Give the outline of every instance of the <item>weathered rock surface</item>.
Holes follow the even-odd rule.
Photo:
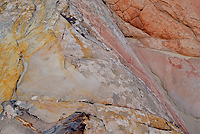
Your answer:
[[[1,84],[0,89],[1,93],[0,100],[3,106],[3,111],[1,115],[0,128],[0,133],[69,133],[73,130],[74,133],[137,133],[189,133],[183,121],[165,95],[155,81],[144,68],[127,42],[120,30],[112,19],[112,15],[105,4],[101,1],[97,0],[92,1],[88,0],[52,1],[54,0],[40,1],[1,1],[0,19],[2,17],[0,41],[1,49],[0,53],[1,57]],[[138,9],[131,8],[129,12],[134,11],[136,17],[145,4],[145,0],[138,5]],[[142,36],[148,38],[155,35],[138,30],[138,37]],[[155,36],[161,37],[159,31]],[[191,39],[197,40],[192,34]],[[124,10],[126,4],[122,2]]]
[[[186,0],[177,1],[167,0],[162,1],[158,0],[146,0],[142,1],[138,0],[117,0],[119,1],[111,0],[106,0],[107,4],[112,10],[113,17],[125,36],[130,38],[136,38],[134,39],[128,39],[130,42],[130,46],[136,54],[142,64],[148,68],[149,72],[160,80],[160,87],[164,89],[178,108],[179,110],[183,112],[182,116],[187,123],[191,133],[198,133],[199,119],[199,91],[200,87],[199,82],[200,71],[199,62],[200,59],[195,57],[199,57],[199,34],[200,30],[199,25],[200,21],[200,11],[199,13],[200,2],[195,0],[188,1]]]
[[[120,16],[126,22],[150,35],[152,37],[144,38],[142,35],[140,38],[144,45],[149,46],[150,43],[153,48],[159,49],[163,47],[167,47],[173,51],[184,55],[191,56],[200,57],[200,12],[199,10],[200,6],[200,2],[197,0],[150,0],[105,0],[110,6],[110,8],[116,12],[116,14]],[[158,45],[156,42],[149,42],[149,40],[154,40],[148,38],[155,38],[160,40]],[[129,32],[125,31],[124,32],[125,35],[131,36]]]
[[[129,41],[132,48],[143,65],[147,67],[149,71],[152,75],[157,81],[158,84],[160,84],[160,87],[165,89],[167,93],[173,101],[180,111],[188,115],[181,114],[183,115],[181,115],[186,122],[186,124],[191,132],[192,133],[198,133],[199,131],[198,127],[200,123],[199,119],[199,89],[200,85],[199,80],[199,76],[200,66],[199,68],[200,59],[198,58],[184,56],[164,51],[160,51],[153,49],[148,48],[141,44],[138,40],[129,38],[128,41]]]
[[[134,52],[135,52],[142,63],[148,66],[153,73],[154,74],[160,78],[163,83],[163,87],[167,90],[168,95],[172,98],[179,109],[189,115],[191,115],[194,117],[199,118],[200,116],[199,110],[200,106],[199,94],[200,80],[200,66],[199,68],[200,59],[198,58],[186,57],[171,53],[165,53],[163,52],[145,48],[146,47],[138,46],[133,46]],[[130,38],[130,42],[133,44],[139,44],[141,43],[136,43],[134,39],[132,42]]]
[[[139,110],[122,107],[105,105],[95,103],[93,104],[85,102],[65,102],[43,101],[19,101],[14,103],[4,102],[8,105],[4,105],[6,110],[4,111],[7,115],[3,120],[12,125],[6,125],[1,133],[4,134],[13,133],[13,129],[18,133],[24,132],[25,133],[61,133],[116,133],[114,132],[123,133],[174,133],[172,134],[178,133],[178,129],[168,121],[153,114],[148,114]],[[14,115],[13,120],[9,120],[8,115]],[[22,124],[27,127],[21,127],[21,129],[16,128],[21,125]],[[37,115],[37,118],[32,115]],[[17,102],[20,105],[16,105]],[[23,106],[23,110],[21,107],[19,106]],[[28,111],[24,108],[28,108]],[[12,109],[12,113],[10,112]]]
[[[200,31],[199,26],[200,14],[199,10],[200,5],[199,1],[194,0],[190,1],[185,0],[177,1],[166,0],[162,1],[158,0],[147,1],[131,0],[121,0],[117,1],[113,0],[106,0],[107,3],[114,12],[112,13],[118,26],[126,37],[136,38],[134,39],[128,39],[133,50],[143,65],[147,67],[151,75],[160,78],[161,85],[160,86],[166,90],[168,94],[179,110],[192,117],[188,118],[186,115],[182,116],[187,123],[191,133],[198,133],[199,104],[199,91],[200,87],[199,82],[200,71],[199,62],[200,58],[194,58],[193,56],[199,57],[199,33]],[[179,54],[187,55],[192,57],[183,56]],[[144,46],[146,46],[152,49],[149,49]],[[174,52],[180,53],[178,54],[172,52]]]

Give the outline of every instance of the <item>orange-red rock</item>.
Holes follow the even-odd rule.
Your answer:
[[[114,4],[110,5],[111,9],[117,12],[118,15],[125,21],[129,23],[133,26],[142,30],[147,33],[154,38],[164,39],[170,42],[170,43],[159,44],[161,48],[164,44],[164,46],[174,51],[184,55],[199,57],[200,55],[200,35],[199,37],[200,31],[200,11],[199,13],[200,2],[196,0],[189,1],[185,0],[177,1],[168,0],[160,1],[161,0],[155,1],[144,1],[142,2],[138,0],[134,0],[126,2],[125,0],[120,0]],[[139,9],[140,10],[128,10],[132,7]],[[117,3],[126,3],[125,6]],[[139,6],[142,8],[137,8],[141,3],[144,6]]]
[[[194,118],[199,116],[199,97],[199,90],[200,86],[198,81],[200,73],[198,63],[199,65],[199,58],[192,58],[195,57],[200,57],[200,44],[199,39],[200,27],[200,1],[196,0],[151,0],[147,1],[133,0],[128,3],[130,6],[124,6],[116,2],[111,4],[110,4],[112,0],[109,0],[108,6],[112,9],[111,10],[116,12],[119,17],[115,17],[115,13],[113,13],[116,22],[120,29],[126,37],[134,38],[139,40],[131,44],[131,47],[136,47],[135,52],[142,64],[150,68],[150,72],[153,72],[162,82],[161,87],[163,87],[179,109],[188,115],[190,119],[185,119],[189,128],[190,126],[191,133],[197,133],[198,129],[194,127],[192,128],[190,124],[194,124],[194,126],[198,126],[199,120]],[[139,12],[139,16],[130,17],[130,13],[126,13],[130,7],[137,8]],[[137,46],[142,44],[152,49]],[[117,2],[122,3],[126,0],[120,0]],[[188,57],[180,56],[182,55],[190,56]],[[130,11],[134,14],[135,14],[135,11]],[[181,117],[186,117],[185,115]]]
[[[131,48],[113,20],[112,15],[105,4],[101,1],[97,0],[73,0],[67,1],[63,0],[59,1],[50,0],[38,1],[29,1],[11,1],[1,2],[2,7],[0,17],[6,16],[2,21],[2,26],[6,26],[7,32],[4,28],[0,29],[3,33],[0,37],[1,38],[2,50],[1,55],[3,59],[4,66],[0,66],[3,73],[9,77],[2,77],[3,84],[12,86],[9,91],[8,88],[0,87],[0,91],[5,92],[9,99],[2,95],[0,98],[4,109],[1,115],[0,128],[0,133],[22,133],[47,132],[64,132],[59,129],[65,125],[65,130],[70,127],[69,122],[61,122],[71,118],[75,124],[80,122],[78,132],[83,129],[83,120],[87,121],[87,130],[99,133],[105,132],[130,133],[140,133],[144,132],[161,133],[177,133],[182,132],[189,133],[185,124],[174,107],[154,80],[145,69]],[[109,2],[117,9],[123,9],[122,16],[128,15],[127,21],[140,17],[141,11],[150,2],[141,0],[139,4],[135,1],[117,1]],[[139,37],[148,38],[149,35],[138,29],[134,36]],[[130,23],[126,28],[130,35],[131,33]],[[5,83],[10,80],[13,83]],[[3,123],[6,123],[6,130]],[[26,4],[31,6],[26,8]],[[142,25],[145,29],[147,25]],[[20,67],[17,71],[15,67]],[[91,120],[87,119],[91,115]],[[9,18],[10,14],[14,15]],[[13,101],[5,101],[13,99]],[[30,108],[30,111],[25,110]],[[71,107],[69,102],[72,103]],[[28,10],[30,8],[32,12]],[[95,129],[89,129],[90,127]]]

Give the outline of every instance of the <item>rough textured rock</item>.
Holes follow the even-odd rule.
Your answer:
[[[0,46],[1,44],[1,84],[0,89],[1,93],[0,100],[3,106],[0,124],[0,133],[69,133],[73,130],[74,133],[147,133],[189,133],[183,121],[176,110],[167,98],[155,81],[144,68],[140,62],[113,20],[112,15],[105,4],[101,1],[80,0],[56,1],[51,0],[41,1],[1,1],[0,19],[2,20],[1,25]],[[127,13],[134,12],[133,17],[137,17],[139,12],[149,1],[141,1],[137,8],[131,8]],[[139,30],[140,36],[149,37],[149,35]],[[127,3],[121,1],[120,5],[124,4],[123,11],[127,9]],[[160,36],[159,33],[155,36]]]
[[[85,102],[64,102],[42,101],[28,101],[24,102],[22,101],[13,103],[5,102],[4,106],[9,108],[3,112],[8,116],[3,119],[9,123],[13,122],[12,125],[8,125],[0,132],[3,134],[12,133],[14,128],[16,132],[22,132],[26,133],[29,132],[33,133],[37,132],[42,133],[88,133],[116,133],[114,132],[123,133],[174,133],[172,134],[178,133],[178,129],[168,121],[153,114],[148,114],[139,110],[122,107],[105,105],[95,103],[93,104]],[[17,125],[20,126],[22,124],[27,127],[21,127],[20,131],[16,129]],[[14,115],[13,120],[9,120],[8,115]],[[23,109],[18,106],[22,106],[24,107]],[[17,105],[14,103],[18,103],[20,105]],[[30,109],[27,111],[25,108]],[[41,113],[41,109],[44,113]],[[85,114],[89,112],[91,114]],[[37,115],[38,118],[34,117]],[[12,110],[14,112],[9,112]],[[29,130],[32,129],[32,132]]]
[[[41,4],[40,11],[39,13],[36,9],[35,3],[31,1],[22,2],[18,1],[1,1],[1,9],[2,9],[0,18],[2,19],[1,26],[1,34],[0,39],[1,49],[0,53],[1,57],[0,63],[1,67],[1,75],[0,79],[1,91],[0,97],[2,102],[4,100],[10,100],[14,90],[17,84],[17,78],[18,80],[24,67],[24,72],[25,70],[26,63],[33,53],[49,43],[55,43],[56,38],[53,35],[52,31],[46,28],[47,22],[50,27],[54,17],[48,20],[50,16],[44,17],[48,14],[44,14],[45,8],[44,4]],[[49,15],[53,14],[49,11]],[[33,15],[38,16],[33,18]],[[41,3],[36,3],[39,4]]]
[[[112,15],[120,29],[126,37],[136,38],[134,39],[128,39],[130,42],[130,46],[141,62],[155,79],[161,88],[165,89],[167,95],[169,95],[171,100],[179,110],[183,112],[181,115],[187,123],[188,126],[191,133],[198,133],[199,119],[199,91],[200,87],[199,82],[200,71],[199,62],[200,59],[195,57],[199,57],[199,34],[200,30],[199,25],[200,21],[200,11],[199,13],[200,2],[196,0],[190,0],[192,1],[184,0],[179,1],[177,0],[145,0],[142,1],[138,0],[117,0],[119,1],[111,0],[106,0],[106,4],[112,9]],[[159,79],[159,82],[156,80]]]
[[[200,6],[200,2],[197,0],[175,0],[177,1],[169,0],[121,0],[117,1],[113,0],[105,0],[110,6],[110,8],[116,12],[116,14],[120,16],[123,20],[135,27],[143,31],[149,35],[153,38],[160,39],[162,43],[159,43],[159,47],[157,47],[158,44],[152,42],[151,46],[158,49],[161,47],[167,47],[173,51],[184,55],[191,56],[199,57],[200,55],[200,16],[200,12],[199,10]],[[148,42],[149,37],[148,39],[143,38],[142,41]],[[124,31],[125,35],[130,36],[128,32]],[[143,44],[148,46],[148,43]]]

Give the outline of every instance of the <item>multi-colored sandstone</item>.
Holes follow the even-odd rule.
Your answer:
[[[187,55],[198,56],[199,50],[191,51],[193,46],[198,48],[198,43],[197,32],[193,33],[189,28],[185,28],[184,24],[179,24],[170,18],[169,21],[163,22],[161,20],[166,17],[164,13],[159,14],[153,3],[149,1],[134,2],[134,0],[126,2],[121,0],[119,1],[97,1],[83,0],[55,1],[51,0],[45,1],[25,1],[1,1],[0,17],[2,21],[0,31],[1,58],[0,62],[1,74],[0,99],[2,103],[3,107],[0,124],[0,133],[71,133],[72,130],[77,133],[110,133],[114,132],[123,133],[189,133],[186,126],[176,110],[152,77],[148,73],[144,68],[139,60],[144,61],[140,55],[140,49],[132,49],[124,36],[134,37],[140,40],[144,45],[149,44],[144,42],[158,38],[158,43],[164,40],[167,44],[175,39],[180,41],[193,41],[188,49],[180,50],[176,47],[172,49],[167,45],[159,46],[160,48],[164,47]],[[120,16],[129,24],[117,19],[117,26],[113,18],[114,14],[110,12],[106,4],[110,4],[110,7],[115,10],[117,14],[124,13]],[[145,17],[151,16],[151,13],[160,17],[156,23],[150,23]],[[177,34],[177,32],[173,27],[167,28],[162,28],[169,23],[171,23],[183,34]],[[125,32],[122,24],[123,22],[128,30],[135,28],[136,32],[129,31],[129,33]],[[176,61],[169,57],[170,63],[174,63],[175,67],[180,67]],[[154,32],[153,26],[158,23],[161,28]],[[132,2],[136,6],[129,6]],[[119,26],[124,34],[117,28]],[[158,2],[153,2],[158,6]],[[166,42],[169,38],[173,39]],[[191,70],[196,74],[195,70]],[[9,101],[13,99],[17,101]],[[139,59],[135,56],[138,55]]]

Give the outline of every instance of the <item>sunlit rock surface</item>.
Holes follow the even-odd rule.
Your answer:
[[[167,91],[168,95],[172,98],[181,111],[183,111],[187,114],[192,116],[198,118],[200,117],[199,108],[200,101],[199,98],[200,97],[198,91],[199,93],[200,81],[200,74],[197,72],[200,72],[200,66],[199,68],[200,59],[198,58],[182,56],[177,54],[169,53],[171,52],[158,51],[146,48],[146,47],[137,45],[139,46],[133,46],[133,48],[141,62],[148,66],[153,74],[154,74],[160,78],[162,82],[163,86]],[[135,40],[129,39],[130,43],[135,44],[133,43],[137,44]],[[183,103],[183,99],[184,97],[184,101]]]
[[[148,48],[141,44],[138,40],[129,38],[128,40],[133,50],[137,55],[137,56],[150,73],[155,79],[160,86],[161,88],[165,89],[166,92],[167,93],[178,108],[180,110],[181,116],[185,120],[186,124],[191,132],[192,133],[196,133],[200,132],[198,127],[200,123],[199,116],[199,102],[200,104],[199,97],[199,89],[200,85],[199,81],[200,79],[199,74],[200,68],[199,66],[200,60],[199,58],[183,56],[178,54],[176,54],[169,52],[163,51],[159,51],[152,49]]]
[[[143,44],[152,48],[159,49],[165,47],[183,55],[199,57],[200,55],[200,9],[199,11],[200,5],[200,1],[196,0],[105,0],[112,10],[118,15],[125,21],[132,26],[141,30],[151,37],[141,37],[140,35],[140,40]],[[134,28],[128,28],[126,23],[124,30],[124,35],[133,36],[129,34],[134,32],[130,31]]]
[[[200,76],[200,59],[198,58],[200,54],[199,50],[200,16],[200,1],[196,0],[157,0],[106,0],[106,4],[111,8],[112,15],[120,29],[123,33],[129,42],[131,49],[137,56],[140,61],[149,73],[157,82],[161,89],[165,90],[167,95],[169,95],[169,99],[179,111],[179,112],[184,119],[191,133],[200,133],[198,127],[200,122],[199,117],[200,99],[199,101],[200,82],[199,84]]]
[[[0,51],[1,58],[0,62],[1,72],[0,100],[2,103],[0,126],[0,132],[4,134],[13,133],[117,133],[189,133],[185,124],[176,110],[152,77],[148,73],[138,59],[121,32],[112,17],[113,16],[103,1],[97,0],[85,0],[55,1],[51,0],[43,1],[1,1],[0,16],[1,20]],[[138,36],[150,37],[148,33],[138,30]]]

